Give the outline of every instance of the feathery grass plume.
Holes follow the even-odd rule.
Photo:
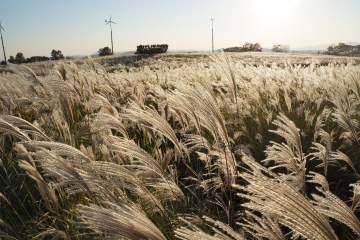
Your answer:
[[[74,194],[86,192],[91,199],[95,202],[106,200],[109,201],[121,202],[128,198],[123,189],[127,190],[139,199],[143,199],[144,203],[151,204],[153,208],[163,210],[162,205],[146,188],[143,182],[137,177],[133,171],[128,170],[125,166],[121,166],[113,163],[107,162],[94,161],[79,150],[67,145],[53,142],[45,142],[32,141],[21,143],[30,151],[32,151],[31,156],[35,158],[40,163],[45,175],[53,178],[55,188],[64,188],[68,194]]]
[[[178,227],[174,232],[175,232],[175,236],[177,239],[186,240],[203,240],[201,239],[208,240],[214,240],[219,239],[218,236],[212,236],[207,233],[206,233],[198,227],[189,221],[182,217],[178,217],[179,221],[182,222],[185,226]],[[225,240],[229,240],[229,238],[225,238]]]
[[[227,129],[226,127],[224,118],[219,109],[216,102],[215,98],[208,89],[210,89],[206,85],[197,83],[194,87],[190,87],[185,85],[178,84],[179,92],[174,92],[175,96],[180,94],[181,95],[188,99],[189,103],[190,104],[194,105],[196,113],[198,117],[197,121],[213,135],[215,143],[217,149],[213,152],[218,156],[218,161],[217,166],[221,168],[221,172],[223,172],[226,179],[226,183],[231,185],[234,180],[236,173],[236,162],[231,150],[231,141],[227,133]],[[181,108],[181,105],[178,106]],[[192,113],[188,114],[191,115]]]
[[[137,124],[141,127],[152,130],[160,134],[165,137],[173,143],[176,151],[179,155],[184,150],[184,146],[180,144],[173,129],[165,119],[154,110],[145,106],[143,110],[139,105],[133,102],[125,110],[125,114],[122,115],[126,118]]]
[[[55,126],[56,127],[61,138],[61,142],[71,144],[69,145],[73,145],[74,143],[74,138],[70,130],[68,122],[66,121],[62,114],[62,111],[60,111],[56,109],[55,109],[52,111],[51,118]]]
[[[90,99],[87,103],[85,103],[86,108],[91,112],[103,112],[112,115],[117,118],[121,117],[120,116],[118,111],[112,105],[107,98],[99,94],[96,93],[92,95]]]
[[[92,146],[85,147],[83,144],[81,144],[78,149],[87,156],[88,156],[89,159],[96,159],[97,157],[97,155],[96,157],[92,148]]]
[[[26,66],[23,66],[23,68],[24,68],[29,72],[31,77],[32,77],[33,83],[31,86],[35,91],[34,91],[37,96],[39,96],[39,93],[43,93],[44,96],[44,92],[41,90],[44,90],[44,83],[42,79],[38,77],[34,71],[30,68]]]
[[[233,186],[244,192],[237,194],[241,197],[249,201],[241,205],[251,211],[255,211],[266,216],[271,216],[278,220],[279,223],[291,229],[293,233],[298,234],[306,238],[314,240],[321,240],[338,239],[334,231],[331,227],[327,219],[319,212],[313,206],[303,195],[269,170],[256,163],[253,159],[245,155],[242,159],[244,163],[249,169],[240,174],[240,177],[248,183],[244,186]]]
[[[5,94],[2,96],[0,96],[2,101],[3,109],[5,114],[13,114],[14,108],[15,110],[17,106],[14,101],[13,97],[10,97],[9,94]]]
[[[40,233],[33,238],[34,239],[43,239],[45,237],[53,237],[50,239],[54,240],[61,239],[66,240],[71,238],[63,231],[54,228],[50,228]]]
[[[308,177],[307,182],[317,184],[315,185],[320,185],[322,189],[326,190],[324,191],[329,191],[329,185],[327,180],[325,176],[322,175],[312,171],[311,170],[307,176]]]
[[[359,122],[356,118],[357,113],[358,115],[359,103],[353,94],[349,94],[345,87],[340,87],[336,89],[339,92],[330,97],[330,101],[335,105],[334,110],[331,116],[336,123],[343,129],[345,130],[341,137],[349,140],[359,142],[358,130]]]
[[[79,100],[78,96],[77,94],[75,98],[74,96],[69,97],[65,95],[67,94],[60,93],[60,94],[58,98],[58,103],[59,103],[62,115],[66,121],[69,126],[71,126],[75,124],[75,119],[74,117],[77,110],[76,107],[76,101],[77,103],[80,99]]]
[[[137,104],[143,108],[145,107],[146,88],[146,85],[144,83],[140,82],[138,82],[138,84],[132,86],[132,101],[136,102]]]
[[[156,147],[155,149],[154,147],[153,154],[154,158],[161,163],[161,168],[171,170],[172,166],[171,161],[175,158],[175,154],[173,149],[167,148],[163,154],[163,150],[162,152],[161,147]]]
[[[220,67],[228,80],[231,85],[232,83],[232,88],[230,88],[233,96],[234,101],[236,104],[237,114],[239,114],[239,110],[237,94],[237,90],[236,76],[234,68],[230,58],[230,56],[225,54],[222,50],[220,54],[213,54],[212,53],[211,58],[215,61],[216,65]]]
[[[73,77],[73,86],[76,92],[79,96],[82,101],[86,100],[87,101],[93,93],[94,86],[94,82],[89,81],[89,80],[84,73],[80,73],[77,66],[72,62],[68,65]]]
[[[137,145],[134,141],[126,139],[122,139],[115,137],[110,137],[110,136],[105,139],[108,145],[108,148],[113,151],[122,153],[130,158],[130,163],[123,166],[134,173],[147,187],[152,187],[155,191],[155,195],[164,201],[174,200],[178,200],[184,198],[184,195],[180,189],[173,180],[166,175],[167,164],[165,167],[163,163],[160,163],[144,150]]]
[[[70,71],[71,71],[74,81],[77,82],[81,83],[83,87],[84,82],[81,81],[79,70],[76,64],[72,61],[68,64],[68,66]]]
[[[283,167],[285,168],[292,173],[296,173],[298,175],[303,175],[305,171],[304,167],[305,167],[304,163],[299,161],[292,148],[292,147],[284,143],[281,144],[271,141],[272,145],[267,147],[266,151],[265,151],[267,155],[266,159],[262,161],[266,164],[270,162],[270,161],[274,161],[275,165],[271,167],[269,167],[270,170]]]
[[[288,145],[295,148],[294,154],[298,157],[300,162],[304,162],[304,157],[302,149],[301,140],[299,132],[299,130],[291,120],[287,118],[284,114],[280,114],[280,115],[277,120],[273,121],[273,124],[277,126],[279,128],[276,130],[269,130],[272,132],[284,138]]]
[[[348,74],[350,75],[350,81],[349,86],[351,90],[356,96],[358,102],[360,102],[360,85],[359,81],[360,75],[358,71],[357,73]]]
[[[251,234],[254,238],[255,239],[262,239],[264,238],[274,240],[286,240],[286,238],[277,220],[276,220],[270,216],[264,215],[260,217],[248,211],[246,211],[246,216],[242,219],[245,223],[239,223],[245,230],[247,232]]]
[[[266,159],[262,161],[266,164],[274,160],[274,166],[269,169],[286,168],[289,172],[289,174],[285,176],[291,184],[299,190],[304,193],[305,191],[306,158],[303,153],[301,139],[299,132],[299,130],[292,121],[287,118],[284,114],[280,114],[277,120],[273,121],[273,124],[277,126],[277,130],[268,130],[284,138],[286,142],[281,144],[271,141],[272,145],[267,147],[265,152],[267,155]]]
[[[29,136],[23,131],[17,127],[12,124],[9,123],[1,118],[0,119],[0,132],[7,134],[9,134],[13,136],[14,137],[18,138],[18,139],[23,141],[27,141],[31,140]]]
[[[183,142],[187,149],[189,155],[193,152],[195,151],[204,150],[207,152],[209,152],[211,148],[211,146],[207,139],[204,137],[200,135],[194,134],[185,134],[183,135],[184,139]]]
[[[212,218],[205,216],[203,216],[203,219],[210,225],[212,225],[212,228],[215,233],[216,231],[216,235],[220,237],[225,236],[229,237],[233,239],[241,240],[245,240],[244,236],[230,227],[231,226],[227,225],[220,221],[214,220]]]
[[[325,122],[328,121],[332,113],[332,110],[329,108],[325,107],[320,113],[317,118],[315,124],[315,129],[314,138],[314,142],[323,132],[321,131],[325,131],[323,129],[325,126]],[[326,137],[325,138],[326,140]]]
[[[235,183],[235,179],[237,175],[237,170],[236,166],[237,166],[234,155],[233,154],[230,150],[229,148],[225,147],[221,148],[221,146],[219,147],[213,147],[211,151],[209,153],[207,157],[214,158],[216,158],[215,159],[211,166],[211,169],[215,170],[219,173],[222,173],[224,177],[224,184],[222,184],[218,187],[224,187],[224,186],[228,187]]]
[[[220,239],[225,240],[232,240],[228,238],[220,238],[217,236],[212,236],[206,233],[200,229],[194,226],[189,226],[189,225],[186,227],[181,227],[176,229],[175,231],[175,235],[177,239],[184,240],[216,240]]]
[[[87,57],[86,55],[86,62],[90,67],[91,65],[92,69],[95,73],[97,72],[96,65],[93,59],[89,54]]]
[[[313,147],[310,148],[314,151],[309,154],[310,158],[311,156],[310,160],[319,160],[323,163],[318,164],[316,167],[323,167],[324,169],[324,175],[327,176],[328,166],[329,166],[330,150],[325,146],[320,143],[313,142]]]
[[[99,92],[104,95],[110,98],[111,97],[117,96],[116,95],[116,94],[113,88],[106,83],[107,84],[103,84],[96,86],[99,88]]]
[[[359,183],[356,183],[349,185],[354,189],[352,190],[353,194],[351,208],[353,212],[356,212],[360,206],[360,185]]]
[[[59,77],[61,79],[59,80],[63,80],[66,81],[67,79],[67,70],[64,62],[60,62],[60,64],[57,64],[55,67],[55,71]]]
[[[67,97],[71,98],[75,98],[77,97],[77,93],[73,86],[68,82],[66,81],[62,81],[55,79],[47,79],[46,82],[45,87],[48,93],[52,94],[52,95],[57,97],[61,94],[62,94]]]
[[[45,205],[49,211],[55,211],[59,208],[59,204],[55,193],[55,189],[48,185],[35,167],[26,161],[22,160],[19,163],[19,167],[26,171],[29,177],[35,181],[40,194],[43,200]]]
[[[316,187],[320,194],[311,194],[314,200],[310,202],[312,202],[317,210],[328,217],[333,218],[349,227],[360,237],[360,222],[350,207],[334,194],[329,191],[328,187],[322,188],[324,187]],[[312,179],[311,182],[316,183],[316,180]],[[313,173],[315,176],[320,174]],[[325,182],[326,180],[321,181]]]
[[[132,198],[132,202],[139,202],[147,208],[151,209],[150,212],[164,213],[164,208],[162,204],[159,199],[146,188],[147,186],[146,182],[133,171],[125,166],[121,166],[113,163],[96,161],[86,166],[86,169],[91,169],[94,171],[94,175],[97,180],[95,181],[99,183],[97,193],[101,194],[107,198],[102,197],[102,198],[115,203],[128,201],[128,198]],[[125,189],[128,193],[125,194]],[[159,194],[161,196],[167,196]],[[166,187],[169,188],[169,185]]]
[[[37,76],[34,71],[30,68],[26,66],[23,66],[23,68],[27,70],[30,75],[34,80],[35,82],[40,83],[41,86],[42,84],[39,80]]]
[[[198,227],[193,223],[189,217],[179,217],[180,222],[182,222],[184,226],[178,227],[175,231],[175,235],[178,239],[185,240],[213,240],[217,239],[228,240],[245,240],[244,236],[237,232],[227,225],[219,221],[214,220],[204,215],[203,219],[207,225],[211,228],[215,235],[210,235],[209,233],[205,233],[202,229]]]
[[[40,152],[45,149],[47,149],[59,156],[70,160],[73,161],[81,163],[85,162],[91,162],[95,160],[96,159],[92,159],[81,151],[69,145],[57,142],[45,141],[28,141],[26,142],[22,142],[21,144],[27,149],[34,152],[36,151],[40,151]]]
[[[351,159],[345,154],[340,151],[339,150],[335,151],[332,150],[332,146],[334,139],[333,134],[334,136],[334,134],[333,130],[330,134],[323,130],[324,129],[319,129],[321,130],[318,130],[316,135],[320,137],[320,143],[313,142],[313,147],[310,149],[315,150],[308,155],[312,158],[310,158],[310,160],[314,160],[314,159],[323,161],[322,162],[322,163],[317,165],[316,167],[323,167],[325,176],[327,176],[328,168],[329,165],[338,163],[339,161],[343,161],[347,163],[352,169],[355,173],[357,173],[356,169]]]
[[[0,115],[0,118],[8,123],[13,125],[19,128],[23,132],[27,134],[27,135],[31,134],[31,135],[39,137],[42,140],[50,140],[50,138],[37,127],[36,126],[21,118],[9,115]]]
[[[304,121],[305,127],[309,126],[313,126],[316,122],[315,121],[316,117],[316,113],[314,112],[310,109],[306,107],[304,110]]]
[[[175,117],[179,120],[183,127],[184,128],[188,126],[189,128],[190,124],[190,120],[194,125],[195,129],[196,127],[197,132],[200,132],[200,126],[199,117],[197,116],[196,107],[191,100],[186,96],[182,94],[177,90],[176,90],[169,94],[168,95],[167,100],[167,104],[168,104],[171,111]]]
[[[53,184],[55,189],[64,188],[68,194],[72,195],[85,192],[92,201],[97,202],[98,200],[98,196],[102,193],[101,188],[105,188],[102,184],[98,183],[96,178],[92,172],[88,172],[78,167],[70,162],[69,159],[66,160],[62,157],[48,150],[41,149],[32,153],[31,152],[31,156],[38,161],[43,172],[43,175],[47,177],[52,178],[54,182]],[[27,142],[27,146],[31,145],[31,142]],[[102,194],[99,198],[103,197]]]
[[[331,152],[330,157],[331,161],[335,162],[342,161],[346,162],[353,170],[357,175],[357,172],[354,164],[352,160],[344,153],[338,150],[338,151],[335,152]]]
[[[126,239],[130,240],[135,239],[144,239],[165,240],[164,236],[158,228],[148,219],[144,213],[137,208],[137,206],[128,204],[116,205],[109,202],[104,202],[105,207],[94,205],[87,206],[83,205],[79,205],[80,221],[77,225],[81,228],[85,228],[94,231],[96,234],[108,236],[117,239]]]
[[[187,106],[194,105],[195,114],[187,111],[191,109],[185,108],[182,112],[187,114],[188,116],[195,115],[194,120],[207,129],[213,136],[217,145],[221,142],[225,143],[226,146],[230,146],[230,140],[228,136],[224,118],[218,106],[215,98],[210,91],[206,83],[195,83],[194,86],[190,86],[183,84],[177,84],[179,91],[173,92],[175,100],[178,95],[182,99],[187,99],[184,101],[188,101]],[[177,108],[182,109],[182,103],[181,101],[176,103],[178,104]],[[193,119],[190,116],[189,119]]]
[[[292,111],[292,102],[290,90],[287,88],[286,88],[283,95],[284,97],[285,103],[287,107],[287,111],[290,112]]]
[[[95,113],[95,118],[93,120],[91,124],[91,132],[93,133],[106,130],[113,130],[119,132],[123,136],[127,138],[128,134],[124,125],[120,119],[112,115],[105,113],[100,112],[96,114]]]
[[[74,113],[76,109],[74,109],[75,104],[79,102],[80,102],[80,97],[73,85],[67,81],[53,80],[49,79],[51,80],[47,80],[45,87],[46,87],[48,92],[52,95],[55,100],[57,100],[57,104],[61,107],[62,112],[68,123],[72,123],[74,120]]]

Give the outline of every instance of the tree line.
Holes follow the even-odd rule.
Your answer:
[[[15,56],[16,57],[12,56],[7,60],[11,63],[17,64],[26,63],[38,62],[52,60],[60,60],[65,59],[64,55],[62,54],[61,50],[57,50],[53,49],[51,52],[51,57],[41,56],[33,56],[26,59],[22,52],[18,52]],[[154,44],[152,45],[138,45],[135,54],[150,54],[165,53],[168,49],[168,44]],[[223,49],[224,52],[262,52],[262,47],[260,43],[253,43],[247,42],[241,47],[232,47]],[[289,52],[289,46],[287,45],[277,44],[272,47],[272,52]],[[101,56],[113,55],[112,50],[108,46],[98,49],[98,55]],[[331,48],[331,50],[336,49],[338,48],[336,46],[335,48]],[[66,57],[66,59],[73,59],[70,57]]]
[[[168,49],[168,45],[166,44],[154,44],[152,45],[138,45],[136,50],[135,54],[152,54],[165,53]],[[103,47],[105,48],[100,48],[98,51],[98,55],[101,56],[113,55],[112,50],[108,47]]]
[[[17,64],[28,63],[45,61],[54,60],[70,59],[74,59],[71,57],[64,57],[64,56],[61,50],[57,50],[53,49],[50,54],[50,57],[42,56],[34,56],[27,58],[26,58],[22,52],[18,52],[15,56],[11,56],[8,60],[9,63]],[[98,51],[99,56],[113,55],[112,54],[112,50],[108,47],[103,47],[105,48],[100,48]]]
[[[262,52],[262,47],[260,43],[251,43],[247,42],[241,47],[232,47],[223,49],[224,52]]]
[[[135,54],[152,54],[165,53],[168,49],[168,45],[166,44],[155,44],[151,45],[138,45]]]
[[[51,56],[50,58],[45,56],[34,56],[27,58],[26,59],[24,55],[22,52],[18,52],[15,56],[9,56],[11,57],[7,60],[11,63],[17,64],[28,63],[44,61],[53,60],[60,60],[65,59],[65,58],[61,51],[53,49],[51,52]]]
[[[241,47],[232,47],[223,49],[224,52],[262,52],[263,49],[260,43],[253,43],[247,42]],[[280,44],[275,44],[277,45],[273,45],[272,50],[274,52],[280,52],[284,53],[289,52],[289,47],[288,45]]]
[[[326,52],[323,53],[331,55],[348,56],[359,56],[360,54],[360,45],[355,46],[349,45],[341,42],[336,45],[335,44],[331,45],[328,47]]]

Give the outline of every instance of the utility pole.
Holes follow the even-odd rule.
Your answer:
[[[7,65],[7,61],[5,51],[5,47],[4,46],[2,34],[1,30],[5,31],[1,24],[2,20],[0,20],[0,31],[1,39],[3,50],[4,57],[5,65]]]
[[[212,51],[214,54],[214,40],[213,27],[213,21],[216,20],[212,18],[210,19],[212,22]]]
[[[113,48],[113,44],[112,31],[112,23],[117,24],[111,20],[111,14],[110,16],[110,20],[109,21],[105,20],[106,25],[110,23],[111,35],[111,42],[112,50],[112,54],[114,54]]]

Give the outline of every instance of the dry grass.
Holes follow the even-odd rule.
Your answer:
[[[84,61],[34,64],[12,66],[0,76],[0,237],[7,239],[41,238],[72,239],[106,238],[117,239],[312,239],[356,239],[360,234],[360,224],[358,219],[360,154],[359,134],[360,80],[359,59],[329,58],[322,56],[307,56],[256,54],[221,54],[212,57],[202,54],[161,55],[146,59],[88,59]]]

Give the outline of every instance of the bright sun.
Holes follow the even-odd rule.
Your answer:
[[[269,17],[278,19],[286,16],[290,14],[295,10],[296,4],[299,0],[251,0],[251,3],[254,9],[252,10],[255,12],[262,15],[264,17]]]

